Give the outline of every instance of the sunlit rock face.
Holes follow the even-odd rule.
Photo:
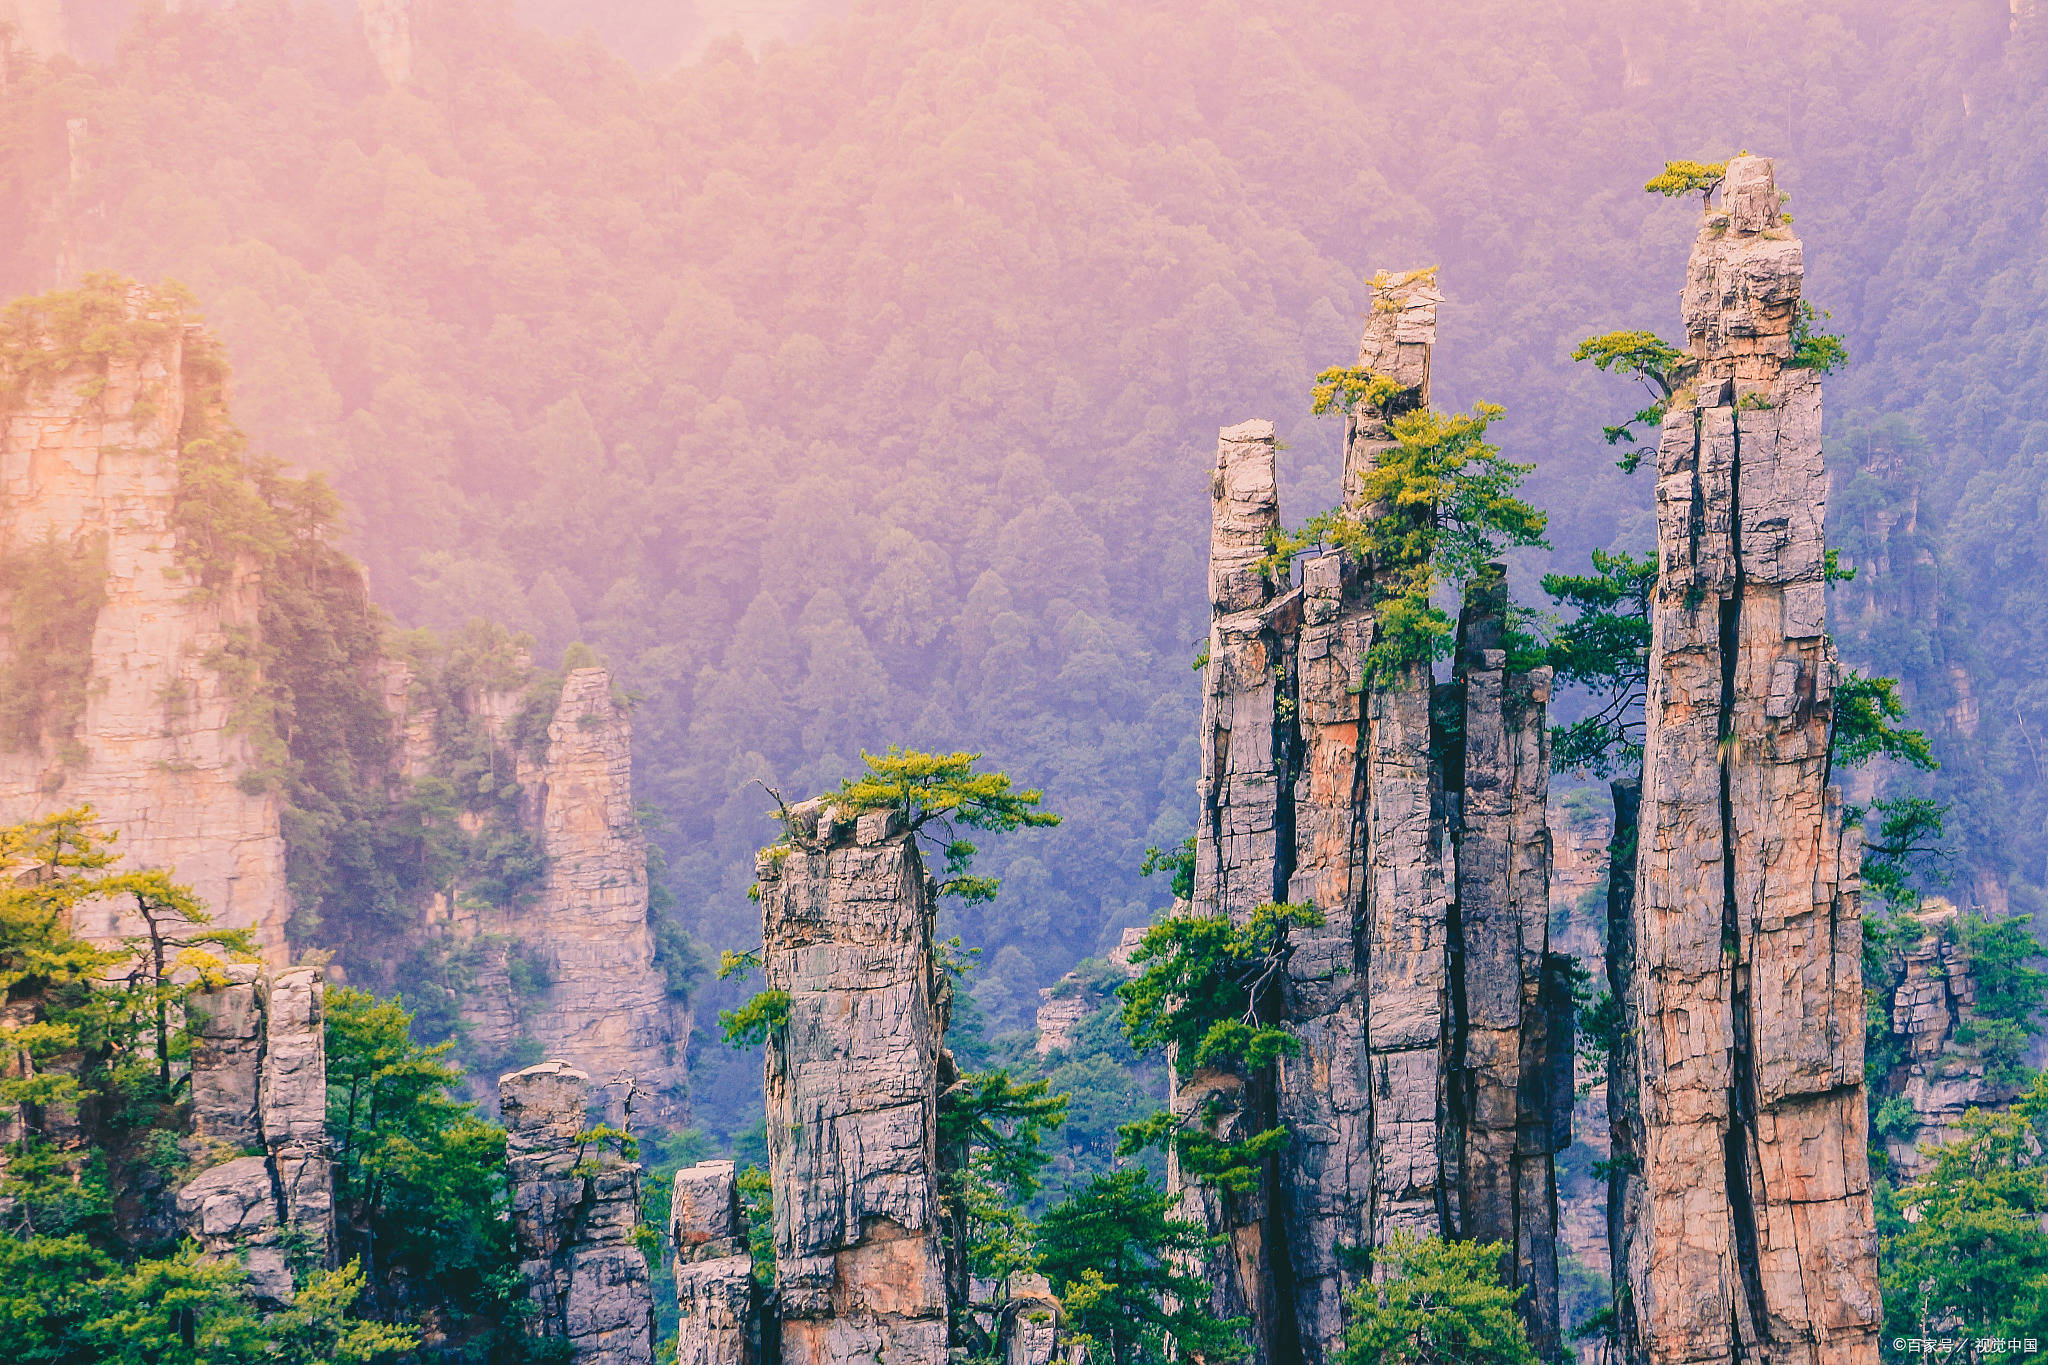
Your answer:
[[[39,734],[0,740],[0,822],[10,823],[89,803],[118,834],[123,866],[170,868],[199,895],[221,925],[254,930],[267,957],[282,962],[289,913],[278,797],[264,779],[243,710],[252,685],[221,660],[245,650],[257,631],[262,588],[253,561],[241,562],[217,585],[201,584],[175,523],[181,430],[202,415],[188,409],[211,400],[193,355],[205,338],[167,298],[139,288],[129,296],[136,347],[0,388],[0,554],[14,559],[52,540],[103,570],[104,597],[91,626],[90,658],[82,677],[83,704],[74,716],[44,714]],[[73,928],[102,942],[137,928],[119,903],[84,906]],[[0,622],[0,660],[13,660],[23,621]]]
[[[1729,163],[1720,210],[1706,217],[1689,265],[1682,309],[1696,372],[1664,422],[1657,458],[1660,577],[1654,602],[1628,1028],[1636,1040],[1635,1173],[1627,1184],[1624,1238],[1636,1357],[1653,1362],[1876,1360],[1879,1310],[1866,1148],[1857,855],[1843,843],[1838,795],[1828,784],[1828,738],[1836,664],[1826,630],[1823,526],[1826,502],[1818,373],[1789,366],[1803,267],[1800,242],[1783,223],[1770,161],[1745,156]]]
[[[1290,931],[1285,979],[1258,1008],[1285,1022],[1301,1048],[1265,1073],[1191,1069],[1176,1075],[1175,1111],[1220,1138],[1242,1138],[1284,1124],[1289,1141],[1256,1188],[1240,1193],[1195,1182],[1168,1160],[1181,1211],[1219,1239],[1204,1268],[1216,1314],[1248,1317],[1255,1360],[1330,1360],[1343,1340],[1346,1295],[1371,1276],[1372,1252],[1398,1232],[1500,1239],[1538,1350],[1558,1355],[1554,1153],[1570,1139],[1573,1033],[1570,988],[1549,948],[1548,670],[1509,670],[1502,581],[1491,575],[1469,591],[1450,680],[1438,685],[1427,662],[1397,665],[1368,681],[1363,662],[1376,637],[1374,566],[1337,551],[1313,555],[1282,575],[1267,557],[1280,522],[1272,424],[1254,420],[1221,431],[1212,485],[1211,630],[1205,674],[1193,913],[1243,919],[1268,901],[1313,906],[1322,924]],[[1390,416],[1427,404],[1439,293],[1431,270],[1377,278],[1358,367],[1395,385],[1393,398],[1348,413],[1344,504],[1362,515],[1369,473],[1399,442]]]

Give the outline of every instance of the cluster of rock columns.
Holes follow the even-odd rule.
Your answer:
[[[1302,1045],[1265,1075],[1208,1070],[1176,1076],[1175,1110],[1226,1137],[1285,1125],[1290,1138],[1257,1190],[1239,1195],[1189,1182],[1168,1162],[1182,1210],[1223,1239],[1204,1267],[1218,1315],[1250,1317],[1254,1361],[1324,1363],[1342,1341],[1345,1296],[1371,1271],[1372,1253],[1397,1230],[1501,1240],[1538,1346],[1558,1355],[1553,1154],[1568,1139],[1572,1040],[1569,985],[1548,952],[1547,670],[1510,671],[1502,641],[1504,595],[1491,580],[1472,599],[1453,681],[1441,688],[1421,662],[1366,684],[1363,660],[1374,639],[1372,567],[1335,552],[1303,559],[1298,577],[1279,582],[1260,567],[1280,522],[1272,424],[1252,421],[1222,431],[1212,489],[1211,634],[1205,680],[1194,912],[1242,919],[1263,902],[1313,904],[1324,923],[1293,933],[1286,981],[1267,1009]],[[1347,504],[1357,509],[1365,474],[1396,439],[1387,415],[1426,405],[1438,302],[1432,272],[1377,281],[1359,364],[1404,386],[1385,407],[1360,406],[1350,417],[1344,485]]]

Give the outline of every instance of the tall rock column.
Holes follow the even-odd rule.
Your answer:
[[[755,1288],[745,1220],[732,1161],[711,1161],[678,1172],[673,1180],[671,1202],[671,1239],[674,1246],[678,1320],[676,1365],[756,1365],[758,1340]]]
[[[256,965],[233,964],[220,988],[195,994],[187,1007],[195,1039],[191,1068],[192,1130],[186,1149],[197,1160],[216,1160],[176,1193],[175,1206],[186,1228],[210,1254],[239,1256],[249,1269],[252,1294],[263,1306],[280,1307],[292,1300],[293,1272],[333,1264],[335,1228],[331,1158],[325,1127],[324,984],[320,968],[302,966],[269,977]]]
[[[1400,665],[1366,690],[1363,918],[1360,955],[1365,994],[1371,1176],[1370,1245],[1380,1245],[1398,1228],[1430,1236],[1446,1231],[1444,1174],[1446,1089],[1450,1018],[1446,952],[1450,893],[1444,863],[1444,810],[1432,728],[1433,679],[1427,662]],[[1377,279],[1359,356],[1360,367],[1402,383],[1402,395],[1380,408],[1360,403],[1352,414],[1344,478],[1347,505],[1373,516],[1386,510],[1362,505],[1361,483],[1383,452],[1395,445],[1387,414],[1427,405],[1437,306],[1442,299],[1431,270]]]
[[[1454,1012],[1455,1112],[1460,1132],[1456,1229],[1464,1238],[1505,1243],[1534,1344],[1546,1359],[1558,1359],[1555,1153],[1568,1143],[1573,1090],[1571,989],[1549,951],[1548,700],[1552,671],[1510,672],[1504,643],[1508,601],[1503,566],[1472,584],[1461,619],[1456,670],[1463,694],[1462,743],[1450,747],[1457,758],[1446,779],[1460,794],[1454,833],[1456,883],[1453,957],[1460,970]]]
[[[507,1131],[507,1165],[512,1194],[512,1222],[528,1296],[537,1311],[530,1328],[538,1336],[568,1341],[576,1365],[652,1365],[654,1351],[652,1297],[648,1266],[633,1234],[640,1221],[640,1166],[615,1158],[599,1139],[585,1139],[591,1082],[585,1074],[558,1061],[548,1061],[499,1079],[500,1103]]]
[[[1191,912],[1243,921],[1257,906],[1286,900],[1295,859],[1294,785],[1299,733],[1279,704],[1295,694],[1296,638],[1303,594],[1278,591],[1259,564],[1279,523],[1275,434],[1270,422],[1252,421],[1221,431],[1212,485],[1211,628],[1205,671],[1195,881]],[[1172,1150],[1168,1153],[1169,1185],[1179,1194],[1179,1215],[1199,1222],[1222,1241],[1208,1254],[1203,1276],[1212,1284],[1211,1308],[1220,1317],[1247,1317],[1253,1365],[1265,1365],[1281,1349],[1281,1332],[1293,1329],[1293,1315],[1282,1310],[1275,1254],[1286,1255],[1286,1239],[1275,1235],[1276,1193],[1270,1174],[1252,1190],[1239,1193],[1186,1179]],[[1222,1140],[1246,1139],[1273,1127],[1275,1098],[1269,1078],[1223,1068],[1182,1070],[1176,1062],[1172,1103],[1175,1114]]]
[[[1843,846],[1838,795],[1829,785],[1828,746],[1836,665],[1825,628],[1824,523],[1826,492],[1818,373],[1790,366],[1804,264],[1800,244],[1783,222],[1770,161],[1746,156],[1729,162],[1720,211],[1708,215],[1689,264],[1683,311],[1696,375],[1664,423],[1658,454],[1659,582],[1653,606],[1630,1022],[1636,1032],[1642,1178],[1631,1209],[1629,1277],[1642,1357],[1658,1364],[1768,1358],[1776,1362],[1874,1362],[1879,1313],[1862,1082],[1862,1010],[1857,855]]]
[[[787,993],[787,1015],[770,1035],[765,1066],[768,1142],[773,1191],[781,1358],[785,1365],[833,1365],[857,1359],[888,1365],[942,1365],[948,1353],[948,1316],[936,1184],[938,1075],[946,1002],[933,946],[935,891],[912,839],[892,812],[876,811],[848,821],[821,800],[792,809],[786,843],[764,853],[757,865],[763,920],[762,961],[769,988]]]

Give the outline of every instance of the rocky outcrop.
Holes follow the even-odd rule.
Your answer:
[[[766,1052],[767,1133],[773,1190],[780,1353],[784,1365],[830,1365],[858,1358],[894,1365],[939,1365],[948,1355],[948,1303],[937,1184],[937,1106],[947,995],[933,946],[935,889],[899,816],[882,810],[847,819],[822,800],[791,809],[785,842],[763,852],[757,867],[763,922],[762,963],[769,990],[783,994]]]
[[[732,1161],[712,1161],[676,1172],[671,1191],[671,1238],[675,1251],[674,1275],[678,1310],[677,1365],[754,1365],[760,1358],[756,1292],[746,1224]]]
[[[1343,1337],[1344,1299],[1366,1273],[1371,1251],[1397,1231],[1497,1238],[1545,1354],[1558,1354],[1553,1155],[1569,1136],[1573,1049],[1569,977],[1548,949],[1547,673],[1508,670],[1497,582],[1474,599],[1455,682],[1438,690],[1426,663],[1399,665],[1368,682],[1363,665],[1374,638],[1375,566],[1335,550],[1301,560],[1298,578],[1276,575],[1268,555],[1280,522],[1272,425],[1255,421],[1222,431],[1212,489],[1211,634],[1205,674],[1194,913],[1243,919],[1264,902],[1311,905],[1323,922],[1291,931],[1285,980],[1261,1013],[1287,1026],[1301,1047],[1264,1074],[1206,1070],[1177,1076],[1174,1111],[1219,1137],[1245,1137],[1282,1125],[1289,1140],[1257,1188],[1243,1194],[1190,1180],[1168,1159],[1182,1209],[1221,1240],[1204,1267],[1218,1315],[1249,1317],[1255,1361],[1329,1361]],[[1361,515],[1366,474],[1395,440],[1391,417],[1427,403],[1438,292],[1427,271],[1377,279],[1359,367],[1399,386],[1390,400],[1351,413],[1344,484],[1347,510]]]
[[[604,1137],[592,1135],[590,1077],[558,1061],[551,1061],[499,1078],[500,1105],[506,1127],[513,1230],[529,1299],[535,1310],[529,1329],[534,1335],[568,1342],[577,1365],[652,1365],[654,1350],[652,1292],[647,1262],[633,1235],[640,1222],[640,1166],[617,1155]]]
[[[1112,998],[1091,985],[1078,969],[1064,974],[1054,985],[1040,990],[1040,1003],[1034,1020],[1036,1031],[1035,1052],[1042,1059],[1071,1046],[1075,1029]],[[1122,932],[1118,945],[1105,954],[1103,961],[1125,980],[1131,976],[1131,959],[1145,932],[1144,927],[1129,927]]]
[[[42,359],[37,369],[16,373],[0,360],[0,563],[18,567],[25,556],[61,552],[80,566],[68,591],[100,593],[77,675],[55,684],[77,702],[43,706],[22,734],[0,735],[0,823],[13,823],[88,803],[119,835],[125,866],[174,868],[223,926],[253,929],[269,961],[284,962],[288,900],[278,798],[259,777],[259,757],[241,711],[254,683],[222,660],[244,656],[257,628],[261,592],[253,561],[231,563],[221,582],[202,585],[194,566],[197,548],[178,518],[181,441],[198,437],[217,381],[204,335],[171,296],[138,287],[129,290],[120,346],[88,356],[67,338],[47,335],[27,343]],[[0,671],[21,671],[48,643],[0,599]],[[73,928],[102,943],[139,928],[116,902],[80,907]]]
[[[1895,948],[1887,963],[1888,980],[1875,984],[1890,995],[1890,1030],[1899,1045],[1899,1060],[1882,1079],[1878,1094],[1889,1110],[1902,1100],[1911,1119],[1910,1125],[1881,1124],[1886,1164],[1895,1181],[1902,1184],[1919,1176],[1932,1164],[1927,1150],[1962,1136],[1960,1120],[1969,1109],[2005,1107],[2017,1096],[2019,1087],[1990,1076],[1980,1051],[1957,1036],[1973,1022],[1977,985],[1958,933],[1959,910],[1944,898],[1930,898],[1913,914],[1919,933]]]
[[[1818,373],[1790,366],[1803,267],[1800,242],[1783,223],[1770,161],[1746,156],[1729,163],[1719,211],[1709,214],[1693,252],[1682,302],[1693,371],[1663,424],[1657,458],[1660,577],[1655,596],[1627,1027],[1638,1045],[1629,1061],[1639,1103],[1629,1133],[1641,1172],[1628,1193],[1627,1268],[1640,1358],[1661,1364],[1766,1358],[1776,1361],[1875,1361],[1879,1310],[1865,1138],[1857,859],[1843,844],[1838,796],[1829,785],[1828,738],[1836,664],[1826,630],[1823,523],[1826,503]]]
[[[294,1273],[333,1264],[335,1231],[331,1156],[325,1130],[327,1092],[324,1041],[324,982],[319,968],[300,967],[271,975],[255,965],[226,966],[224,985],[194,995],[186,1006],[194,1040],[190,1079],[192,1123],[186,1146],[196,1161],[221,1157],[179,1190],[174,1203],[187,1231],[208,1254],[239,1257],[248,1268],[252,1292],[262,1306],[282,1307],[292,1300]]]

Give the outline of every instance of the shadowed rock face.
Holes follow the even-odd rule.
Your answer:
[[[1865,1139],[1857,857],[1843,845],[1838,796],[1828,784],[1828,738],[1836,664],[1826,633],[1819,375],[1787,366],[1803,268],[1800,243],[1782,223],[1770,161],[1745,156],[1729,163],[1722,210],[1707,217],[1689,266],[1682,307],[1697,374],[1664,423],[1657,457],[1660,579],[1652,610],[1653,631],[1628,1019],[1635,1036],[1639,1111],[1632,1119],[1641,1174],[1628,1191],[1624,1248],[1642,1359],[1663,1364],[1767,1357],[1774,1361],[1875,1361],[1879,1311]]]
[[[1242,919],[1263,902],[1313,904],[1324,923],[1292,932],[1285,981],[1261,1008],[1289,1026],[1302,1047],[1265,1074],[1201,1071],[1177,1076],[1175,1112],[1208,1115],[1215,1134],[1247,1136],[1284,1123],[1290,1139],[1259,1189],[1243,1196],[1196,1185],[1168,1162],[1183,1212],[1225,1239],[1205,1265],[1217,1314],[1249,1316],[1256,1360],[1327,1362],[1343,1337],[1343,1296],[1358,1285],[1371,1252],[1397,1230],[1503,1239],[1538,1342],[1557,1354],[1554,1151],[1568,1139],[1572,1053],[1569,991],[1548,967],[1547,672],[1509,673],[1499,641],[1502,604],[1481,605],[1472,621],[1489,623],[1448,687],[1461,712],[1452,734],[1434,708],[1437,691],[1427,664],[1409,665],[1367,687],[1362,663],[1374,639],[1372,567],[1333,552],[1302,560],[1298,580],[1274,582],[1259,567],[1279,519],[1272,425],[1251,421],[1221,432],[1212,489],[1211,636],[1204,678],[1203,756],[1193,912]],[[1398,413],[1427,403],[1438,294],[1430,272],[1378,281],[1359,364],[1405,386],[1387,406]],[[1373,463],[1396,442],[1384,410],[1362,406],[1350,417],[1344,490],[1354,508]]]
[[[233,724],[238,702],[224,673],[209,660],[257,628],[261,597],[252,561],[242,564],[216,590],[197,592],[174,524],[180,431],[199,382],[187,356],[200,337],[166,302],[138,288],[129,303],[136,322],[163,324],[161,336],[130,357],[114,355],[30,383],[10,402],[0,385],[0,555],[18,554],[49,538],[102,562],[106,595],[93,625],[83,710],[76,725],[23,746],[0,742],[0,823],[12,823],[88,803],[122,836],[117,848],[125,866],[174,868],[223,926],[253,929],[272,963],[285,961],[284,927],[289,914],[278,798],[268,789],[244,790],[257,759],[247,735]],[[103,943],[140,928],[115,902],[80,907],[72,928]],[[0,620],[0,656],[13,651],[9,623]]]
[[[947,1296],[936,1186],[938,1162],[936,1119],[946,1001],[932,942],[935,891],[911,838],[891,812],[872,812],[847,821],[820,800],[793,809],[787,844],[765,853],[757,867],[763,916],[763,967],[769,988],[788,993],[787,1020],[770,1035],[765,1067],[781,1353],[785,1365],[824,1365],[856,1359],[939,1365],[947,1352]]]
[[[654,1343],[651,1283],[645,1258],[632,1235],[640,1220],[640,1166],[617,1158],[602,1142],[578,1140],[589,1124],[590,1082],[585,1074],[559,1061],[551,1061],[499,1078],[500,1103],[507,1131],[508,1174],[512,1190],[512,1221],[528,1295],[536,1310],[531,1329],[538,1336],[568,1340],[578,1365],[652,1365]]]

